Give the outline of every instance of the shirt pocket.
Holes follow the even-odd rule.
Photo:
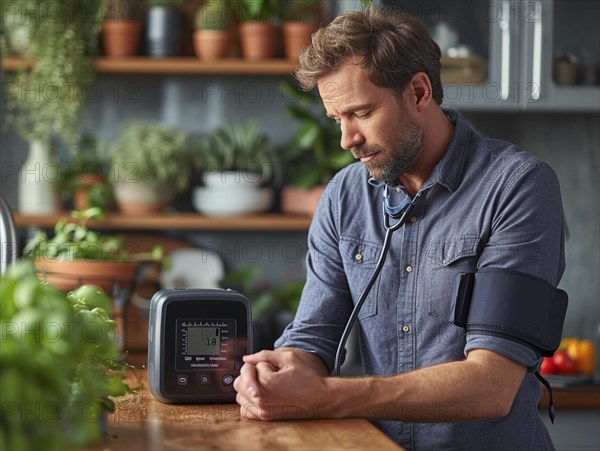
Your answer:
[[[342,237],[340,240],[340,250],[342,257],[348,283],[354,304],[358,301],[360,296],[367,285],[375,269],[381,250],[381,246],[373,243],[362,240]],[[358,317],[359,321],[377,315],[377,301],[380,283],[378,278],[371,289],[359,313]]]
[[[426,295],[429,314],[436,317],[448,318],[450,313],[451,298],[456,277],[459,273],[470,272],[475,272],[477,265],[479,249],[480,237],[476,235],[465,235],[431,242],[427,250],[426,287]]]

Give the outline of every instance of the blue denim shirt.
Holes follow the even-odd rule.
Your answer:
[[[421,189],[410,218],[393,236],[386,262],[359,315],[361,355],[366,375],[391,375],[445,362],[463,359],[471,349],[485,349],[499,353],[532,369],[539,365],[540,357],[528,347],[499,337],[468,334],[449,321],[452,289],[456,274],[488,267],[512,269],[541,278],[556,286],[564,271],[564,226],[560,190],[556,175],[550,167],[534,156],[509,143],[486,137],[473,130],[458,111],[445,109],[445,113],[455,125],[455,133],[445,155]],[[337,345],[351,311],[375,268],[385,234],[382,212],[383,188],[380,183],[369,183],[370,175],[361,162],[340,171],[327,187],[310,228],[307,261],[307,281],[296,317],[276,343],[276,347],[289,346],[317,354],[332,370]],[[377,426],[401,445],[411,449],[548,449],[554,447],[537,410],[541,389],[534,375],[529,371],[520,387],[510,413],[503,418],[436,424],[437,409],[430,409],[432,423],[409,423],[394,421],[376,421]],[[400,204],[405,196],[401,187],[393,187],[391,204]],[[402,409],[418,409],[427,407],[404,405]]]

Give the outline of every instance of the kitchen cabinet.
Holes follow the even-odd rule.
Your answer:
[[[523,35],[523,48],[524,54],[521,78],[532,81],[525,93],[526,109],[535,110],[544,109],[581,110],[600,111],[600,29],[597,24],[600,19],[600,2],[593,0],[555,0],[553,1],[526,1],[526,10],[533,20],[528,22]]]
[[[475,70],[464,65],[469,61],[480,61],[483,73],[477,74],[482,81],[477,83],[470,81],[445,83],[445,103],[463,110],[524,111],[548,110],[563,111],[598,111],[600,107],[600,68],[598,58],[600,51],[600,30],[597,25],[600,14],[600,3],[595,0],[516,0],[475,2],[468,0],[447,1],[431,0],[414,1],[396,0],[381,0],[381,4],[397,6],[419,17],[428,27],[446,56],[459,55],[464,59],[456,63],[466,71]]]

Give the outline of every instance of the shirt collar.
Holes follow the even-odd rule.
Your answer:
[[[466,154],[465,150],[470,139],[472,130],[466,120],[460,112],[452,108],[442,107],[442,110],[450,121],[455,125],[455,131],[451,141],[442,159],[435,167],[430,177],[422,187],[427,189],[437,183],[442,185],[451,191],[456,190],[460,183],[462,171]],[[379,187],[387,183],[373,179],[370,175],[367,182],[372,186]],[[397,185],[387,184],[391,189],[402,188],[402,185]]]
[[[428,180],[422,188],[427,188],[432,186],[437,183],[445,187],[451,191],[455,191],[459,187],[466,155],[466,149],[471,138],[472,130],[470,126],[461,113],[452,108],[442,107],[442,110],[455,127],[454,133],[450,143],[441,161],[437,164]]]

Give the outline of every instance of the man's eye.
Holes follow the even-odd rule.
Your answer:
[[[364,119],[369,117],[371,113],[371,111],[366,111],[368,112],[364,112],[354,113],[355,117],[359,118],[360,119]]]

